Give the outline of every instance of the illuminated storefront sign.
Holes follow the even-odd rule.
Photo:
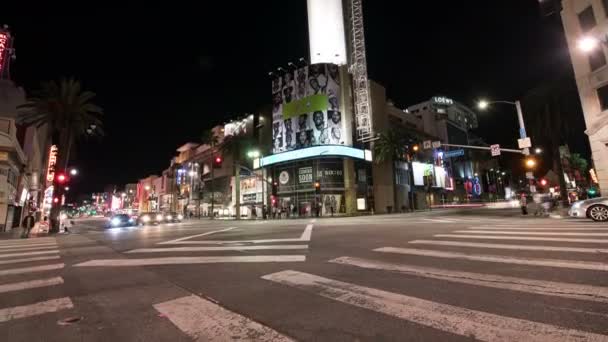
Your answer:
[[[308,148],[281,153],[261,158],[260,163],[260,167],[266,167],[274,164],[301,159],[323,156],[330,156],[347,157],[364,160],[369,160],[371,156],[371,151],[358,149],[344,146],[316,146]]]
[[[309,36],[311,63],[333,63],[339,65],[343,65],[347,64],[347,60],[344,22],[342,0],[307,0]]]
[[[10,37],[7,32],[0,32],[0,76],[3,73],[5,65],[7,62],[7,55],[8,57],[7,51],[9,48],[9,41]]]
[[[453,105],[454,103],[455,102],[451,99],[443,96],[436,96],[432,98],[432,102],[435,104],[442,105]]]
[[[50,148],[48,161],[47,174],[46,180],[47,182],[47,186],[51,185],[53,182],[55,175],[55,169],[57,161],[58,149],[56,145],[52,145]]]

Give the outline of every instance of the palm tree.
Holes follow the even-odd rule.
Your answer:
[[[405,160],[410,142],[408,135],[395,129],[379,134],[378,140],[374,142],[374,150],[375,162],[379,164],[386,163],[386,162],[391,163],[391,174],[393,185],[393,199],[396,207],[398,203],[397,199],[396,178],[396,173],[395,171],[397,162]],[[399,208],[395,207],[395,211]]]
[[[215,147],[218,143],[218,138],[215,134],[212,129],[208,129],[203,132],[201,136],[201,143],[211,146],[212,154],[212,159],[215,152]],[[214,166],[212,160],[211,171],[211,180],[210,184],[211,196],[211,219],[215,218],[214,217],[214,194],[215,190],[213,185],[214,179]],[[200,195],[199,197],[199,212],[200,210]]]
[[[29,126],[40,127],[46,125],[50,131],[50,137],[53,144],[57,145],[59,152],[57,163],[61,171],[66,172],[72,147],[74,141],[84,136],[91,135],[94,130],[96,135],[103,135],[102,121],[103,109],[92,103],[95,93],[83,90],[79,81],[69,78],[58,82],[54,81],[43,82],[39,90],[35,91],[33,96],[28,98],[27,102],[19,107],[20,111],[19,123]],[[55,233],[59,231],[59,224],[58,217],[62,203],[53,201],[50,217],[51,227],[50,232]],[[59,198],[63,195],[64,189],[53,182],[55,197]]]

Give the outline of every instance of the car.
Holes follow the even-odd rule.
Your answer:
[[[137,225],[158,224],[163,223],[165,219],[163,214],[156,212],[149,212],[145,213],[141,213],[137,219]]]
[[[174,223],[178,223],[182,222],[183,218],[183,215],[175,213],[176,212],[170,212],[165,214],[164,221],[167,222]]]
[[[118,214],[113,216],[109,219],[109,225],[108,223],[109,228],[128,227],[135,226],[137,221],[130,216],[126,214]]]
[[[570,217],[589,218],[597,222],[604,222],[608,221],[608,197],[599,197],[601,198],[596,198],[579,201],[573,203],[568,213]]]

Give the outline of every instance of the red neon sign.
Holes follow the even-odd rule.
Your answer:
[[[47,182],[47,186],[51,185],[55,177],[55,168],[57,161],[57,159],[58,149],[56,145],[52,145],[50,148],[49,155],[46,180]]]
[[[6,53],[9,46],[9,36],[8,34],[4,32],[0,32],[0,76],[1,76],[4,70]]]

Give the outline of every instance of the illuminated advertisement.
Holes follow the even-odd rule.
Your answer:
[[[339,65],[345,65],[347,62],[345,35],[342,0],[308,0],[307,3],[309,32],[310,54],[312,63],[333,63]]]
[[[9,62],[9,54],[8,54],[10,47],[10,35],[8,32],[4,31],[0,31],[0,76],[2,76],[4,72],[4,70],[6,66]]]
[[[49,154],[47,170],[46,183],[47,187],[51,185],[52,185],[55,175],[55,169],[57,161],[58,149],[56,145],[53,145],[50,147]]]
[[[272,83],[273,103],[272,109],[273,117],[272,133],[274,154],[321,145],[344,145],[348,142],[346,126],[340,106],[341,101],[340,70],[338,66],[333,64],[315,64],[290,71],[275,78]]]
[[[232,122],[225,124],[224,129],[224,137],[233,136],[240,136],[249,135],[253,134],[253,117],[249,116],[248,118],[241,120]]]

